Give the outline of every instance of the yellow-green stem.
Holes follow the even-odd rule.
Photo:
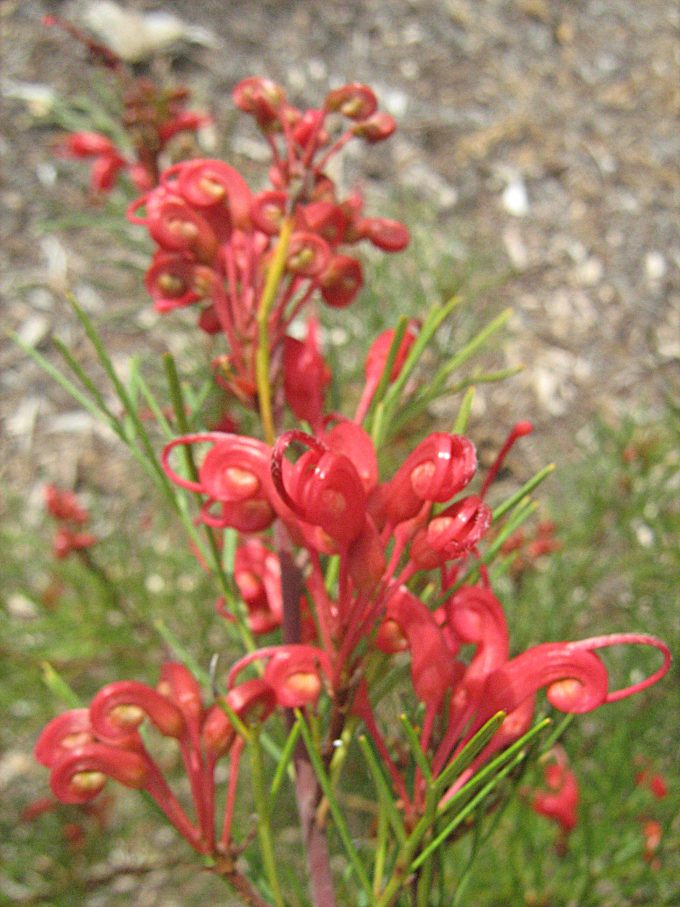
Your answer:
[[[258,343],[255,362],[256,379],[260,414],[265,441],[272,445],[275,437],[275,431],[272,407],[272,397],[269,371],[270,357],[268,321],[285,266],[288,249],[293,226],[292,218],[288,217],[283,221],[278,242],[267,275],[257,314],[258,332]]]

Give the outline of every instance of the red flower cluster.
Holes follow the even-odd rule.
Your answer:
[[[378,336],[365,362],[365,382],[353,420],[325,412],[324,397],[330,374],[319,349],[317,319],[309,317],[304,341],[291,337],[291,324],[316,296],[334,308],[351,304],[362,283],[361,265],[345,248],[363,239],[388,252],[405,247],[409,232],[398,222],[364,216],[359,194],[341,200],[325,166],[352,137],[375,143],[391,135],[395,122],[378,111],[375,96],[368,87],[352,83],[329,93],[320,109],[297,110],[274,82],[253,77],[234,90],[235,105],[253,117],[271,148],[270,189],[254,194],[238,171],[222,161],[201,159],[175,164],[129,211],[130,220],[145,225],[157,246],[145,283],[159,312],[200,305],[199,326],[226,338],[229,352],[215,364],[219,383],[248,407],[259,409],[265,440],[232,432],[206,431],[177,437],[165,446],[160,462],[171,482],[202,497],[198,521],[211,528],[216,550],[226,529],[240,533],[233,560],[233,583],[243,603],[219,599],[216,610],[229,620],[237,620],[250,650],[228,672],[224,693],[206,710],[196,679],[181,664],[165,664],[159,690],[129,680],[108,685],[95,696],[90,708],[71,711],[49,723],[37,744],[36,757],[51,769],[52,791],[65,802],[86,802],[100,791],[107,776],[149,793],[197,852],[229,855],[239,761],[249,730],[278,709],[298,708],[316,716],[328,735],[319,748],[328,764],[345,728],[362,722],[385,763],[408,828],[414,828],[426,810],[428,775],[439,779],[443,807],[493,754],[519,738],[530,728],[540,690],[559,712],[584,713],[637,692],[658,681],[670,668],[670,652],[663,642],[645,634],[615,634],[576,641],[545,642],[513,656],[504,608],[494,594],[479,546],[493,523],[486,495],[513,443],[533,430],[526,420],[514,426],[489,471],[479,480],[475,447],[464,435],[433,431],[387,476],[380,475],[376,445],[366,430],[379,388],[397,380],[418,341],[418,323]],[[397,757],[374,712],[376,674],[404,655],[410,659],[410,691],[423,709],[418,741],[424,759],[406,767]],[[176,738],[192,792],[193,818],[183,809],[137,730],[146,716],[162,736]],[[664,663],[646,679],[613,692],[600,650],[617,645],[646,645],[660,650]],[[534,806],[556,817],[565,830],[573,827],[578,794],[573,777],[559,759],[545,771],[550,792],[535,798]],[[505,717],[492,739],[462,772],[440,777],[478,731],[499,712]],[[215,764],[227,754],[231,760],[224,819],[218,840],[215,819]],[[172,460],[179,447],[192,450],[197,468],[192,479],[178,473]],[[296,417],[307,422],[311,431],[284,430],[283,397]],[[280,630],[284,638],[256,648],[252,638]],[[552,531],[544,530],[537,553],[553,548]],[[329,130],[338,119],[346,126],[334,140]],[[242,679],[257,664],[259,675]]]
[[[53,793],[63,803],[85,804],[99,794],[109,777],[130,788],[145,790],[152,797],[171,823],[199,853],[216,853],[215,828],[215,766],[222,756],[231,754],[232,770],[221,842],[222,853],[228,847],[239,759],[244,741],[238,738],[224,707],[246,724],[258,723],[270,713],[278,702],[273,687],[264,681],[248,681],[236,687],[209,708],[204,707],[198,683],[183,665],[169,662],[163,665],[158,689],[133,681],[123,681],[110,684],[99,691],[88,708],[73,709],[52,720],[44,729],[35,746],[36,759],[51,770],[50,782]],[[168,784],[158,764],[149,752],[138,729],[144,719],[148,719],[160,735],[177,741],[190,786],[195,816],[189,816]]]
[[[96,544],[97,537],[81,528],[89,521],[89,514],[79,503],[76,497],[72,492],[59,490],[52,484],[44,487],[45,508],[56,521],[58,525],[53,542],[53,554],[60,559],[64,559],[74,551],[82,551]]]
[[[146,227],[158,247],[146,276],[146,286],[159,313],[201,303],[200,327],[209,333],[223,333],[229,344],[229,355],[219,360],[218,379],[244,402],[252,401],[256,392],[255,363],[261,306],[276,249],[275,241],[286,221],[289,225],[283,264],[283,280],[267,322],[271,354],[283,346],[287,373],[286,394],[295,413],[307,412],[297,377],[311,368],[304,386],[324,385],[330,377],[317,349],[315,326],[311,327],[306,345],[287,337],[289,326],[316,294],[329,306],[344,307],[352,302],[364,282],[360,262],[343,249],[364,239],[387,252],[402,250],[410,240],[407,229],[397,221],[363,216],[360,193],[339,200],[334,183],[324,171],[329,160],[354,136],[374,143],[389,136],[395,127],[390,116],[376,112],[377,102],[369,87],[353,84],[329,93],[321,109],[299,110],[288,102],[282,88],[265,79],[253,78],[240,83],[233,92],[236,106],[253,116],[273,151],[269,189],[253,194],[239,172],[223,161],[200,159],[180,163],[161,174],[160,184],[130,206],[129,219]],[[333,143],[326,127],[327,118],[337,112],[350,124]]]
[[[545,688],[551,705],[564,712],[585,712],[634,693],[659,679],[668,669],[671,657],[663,642],[642,634],[617,634],[572,642],[543,643],[511,659],[504,610],[483,577],[481,586],[459,585],[469,561],[491,523],[491,511],[479,494],[463,494],[477,471],[474,445],[464,436],[434,433],[419,444],[390,478],[379,482],[376,452],[367,433],[353,421],[339,421],[315,437],[293,429],[281,436],[273,447],[251,438],[217,433],[179,437],[165,447],[163,465],[172,481],[206,497],[200,519],[217,529],[229,527],[247,535],[263,532],[279,519],[308,563],[303,600],[314,605],[304,634],[310,646],[267,646],[245,657],[232,669],[230,680],[255,659],[267,659],[266,680],[269,675],[295,677],[285,705],[313,705],[324,688],[335,701],[354,700],[354,712],[363,719],[392,774],[396,790],[408,812],[416,813],[424,795],[423,787],[410,794],[372,715],[369,691],[361,680],[365,640],[373,640],[371,648],[389,655],[409,651],[413,692],[426,708],[420,746],[430,754],[433,774],[439,774],[479,728],[499,710],[508,715],[494,739],[444,796],[449,798],[489,756],[529,730],[538,690]],[[270,632],[282,619],[280,572],[273,568],[275,557],[258,536],[249,538],[236,551],[235,578],[248,608],[248,622],[253,633]],[[618,644],[644,644],[660,649],[665,664],[648,679],[623,690],[609,692],[607,671],[596,650]],[[180,477],[169,464],[176,446],[208,445],[195,482]],[[424,586],[427,572],[439,572],[441,606],[432,609],[406,585]],[[339,577],[337,597],[327,591],[321,555],[339,557]],[[294,464],[284,454],[293,446],[306,448]],[[481,487],[484,493],[500,462],[496,462]],[[472,645],[475,654],[462,658],[461,651]],[[527,433],[525,422],[510,437]]]
[[[69,22],[54,16],[45,16],[43,24],[59,26],[87,48],[91,62],[108,69],[116,78],[122,106],[121,126],[126,134],[130,149],[121,149],[107,136],[97,132],[85,131],[69,134],[56,144],[56,153],[65,157],[92,159],[91,176],[91,188],[94,193],[109,192],[122,172],[127,172],[138,190],[147,191],[158,183],[160,158],[170,140],[180,132],[194,132],[211,120],[207,115],[185,110],[190,93],[185,87],[169,88],[158,87],[150,78],[135,76],[117,55],[107,47],[94,41]]]

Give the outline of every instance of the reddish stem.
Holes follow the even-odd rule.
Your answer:
[[[324,833],[317,821],[317,808],[320,798],[320,788],[304,743],[299,740],[293,759],[295,770],[295,790],[303,842],[307,858],[312,897],[313,907],[335,907],[335,897],[327,843]],[[280,561],[283,604],[283,644],[297,644],[301,639],[300,599],[303,587],[302,575],[293,559],[291,542],[285,527],[277,520],[276,530],[276,545]]]

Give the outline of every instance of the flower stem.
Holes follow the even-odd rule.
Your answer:
[[[269,810],[265,788],[261,746],[257,734],[254,734],[250,744],[253,793],[258,815],[258,834],[261,853],[266,875],[277,907],[285,907],[277,872]]]
[[[272,409],[272,397],[269,371],[270,359],[268,320],[285,266],[288,248],[293,226],[292,218],[288,217],[282,223],[279,240],[269,267],[257,314],[258,332],[258,343],[255,360],[256,380],[260,413],[265,440],[271,445],[274,441],[275,433]]]
[[[320,798],[320,787],[305,745],[298,739],[293,759],[295,771],[295,791],[304,847],[306,853],[314,907],[335,907],[335,898],[326,837],[317,819],[317,808]],[[286,645],[300,642],[300,598],[303,586],[301,573],[292,556],[291,543],[285,528],[280,522],[276,528],[277,549],[281,567],[281,575],[283,606],[283,638]]]

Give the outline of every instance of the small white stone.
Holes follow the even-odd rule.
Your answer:
[[[650,548],[654,543],[654,534],[651,528],[646,523],[637,523],[634,527],[636,537],[640,545],[645,548]]]
[[[307,62],[308,71],[311,79],[318,81],[325,79],[328,73],[325,62],[319,58],[310,58]]]
[[[166,586],[165,581],[159,574],[152,574],[146,578],[145,585],[147,591],[153,594],[157,594],[163,592]]]
[[[525,270],[529,263],[529,256],[528,251],[520,232],[516,225],[511,224],[503,231],[502,238],[505,250],[511,263],[516,270],[521,271]]]
[[[603,266],[601,261],[593,255],[584,261],[578,268],[576,273],[579,283],[586,286],[594,286],[599,282],[603,274]]]
[[[26,596],[21,593],[16,593],[9,596],[7,600],[7,610],[11,617],[23,620],[34,620],[38,615],[38,609],[35,603]]]
[[[22,342],[28,346],[33,347],[37,346],[45,337],[49,329],[50,324],[48,319],[44,315],[34,314],[26,319],[22,324],[16,334]]]
[[[529,201],[526,186],[521,179],[513,179],[506,187],[502,194],[502,203],[505,210],[510,214],[517,217],[527,216],[529,209]]]
[[[383,107],[393,116],[398,119],[404,117],[409,105],[409,99],[406,93],[395,89],[378,92],[382,100]]]
[[[666,275],[667,269],[667,263],[665,257],[657,251],[651,251],[646,254],[644,264],[646,277],[653,282],[661,280]]]

